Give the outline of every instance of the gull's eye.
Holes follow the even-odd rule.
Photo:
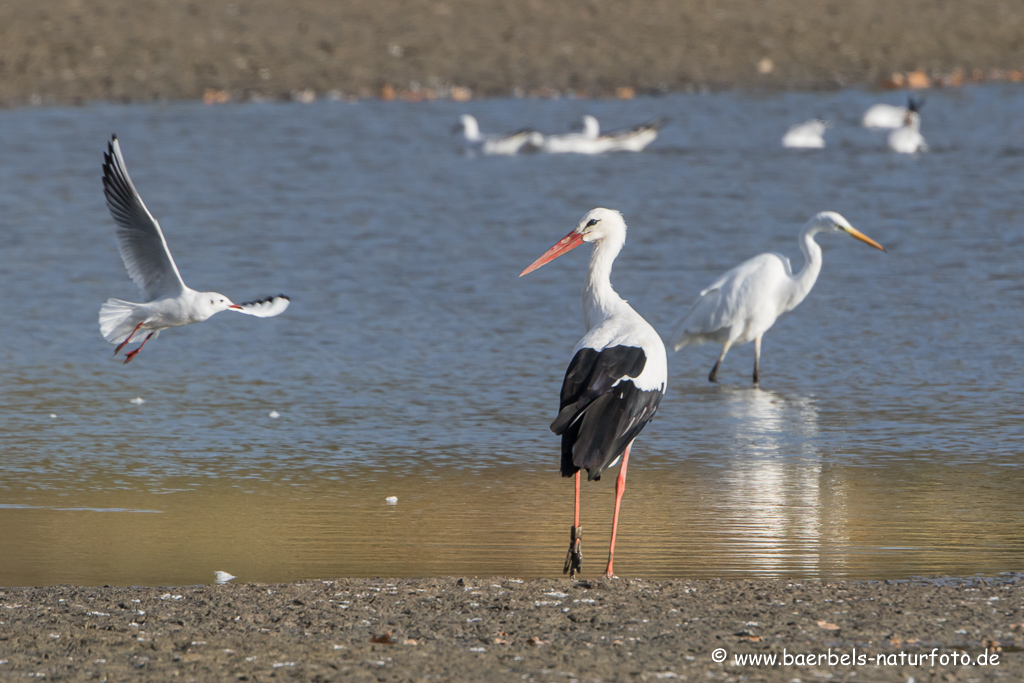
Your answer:
[[[585,227],[591,227],[597,224],[600,221],[597,219],[590,219],[586,225]]]

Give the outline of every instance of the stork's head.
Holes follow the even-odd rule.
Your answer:
[[[520,274],[521,276],[533,271],[585,242],[597,242],[607,239],[615,241],[621,246],[625,239],[626,225],[621,213],[615,210],[603,208],[595,208],[587,213],[579,222],[575,229],[560,240]]]

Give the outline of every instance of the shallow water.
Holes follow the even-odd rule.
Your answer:
[[[468,103],[165,104],[0,111],[0,215],[6,228],[0,274],[6,304],[0,338],[0,585],[202,583],[223,569],[248,582],[320,577],[502,574],[559,576],[572,512],[571,484],[557,475],[558,441],[548,430],[565,366],[582,331],[578,294],[588,258],[576,252],[520,280],[517,274],[596,205],[623,210],[631,232],[612,279],[618,290],[663,333],[717,274],[759,251],[780,251],[801,262],[795,233],[817,210],[835,209],[888,248],[886,255],[837,235],[822,236],[826,264],[812,295],[765,336],[761,390],[751,389],[752,346],[731,350],[715,386],[705,380],[719,349],[701,346],[670,355],[670,391],[633,451],[616,557],[619,575],[658,577],[895,577],[1021,570],[1023,563],[1024,364],[1019,360],[1024,328],[1024,88],[984,87],[931,93],[922,116],[932,153],[908,158],[887,152],[883,135],[857,127],[864,108],[895,93],[684,95],[628,101],[504,100]],[[107,296],[138,300],[116,251],[100,183],[100,157],[111,132],[118,133],[133,180],[164,229],[186,283],[240,300],[285,291],[294,301],[285,315],[268,321],[224,313],[201,325],[166,332],[127,367],[114,362],[96,326],[98,307]],[[563,130],[583,113],[593,113],[610,129],[666,114],[671,122],[646,153],[608,156],[467,157],[449,130],[463,110],[476,114],[485,130]],[[604,569],[614,476],[583,487],[585,575]],[[812,115],[834,119],[825,151],[783,150],[778,142],[788,126]]]

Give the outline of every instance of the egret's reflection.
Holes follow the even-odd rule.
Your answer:
[[[732,550],[750,569],[767,574],[793,573],[818,574],[823,570],[823,548],[842,543],[842,494],[842,482],[834,480],[835,470],[824,465],[816,446],[819,429],[819,412],[813,397],[779,393],[774,391],[732,388],[721,391],[723,406],[729,417],[727,424],[731,432],[732,460],[721,479],[721,513],[733,529]],[[829,559],[827,571],[835,571],[834,561]]]

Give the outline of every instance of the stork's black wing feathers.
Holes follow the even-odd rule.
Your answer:
[[[566,429],[586,408],[593,401],[610,390],[616,382],[628,377],[638,377],[646,363],[646,356],[642,348],[621,345],[600,350],[589,348],[580,349],[573,358],[566,372],[561,391],[559,414],[551,425],[551,430],[560,436]]]
[[[562,387],[560,412],[551,425],[552,432],[562,435],[562,458],[561,471],[564,476],[573,476],[580,468],[588,470],[588,479],[599,479],[602,471],[618,458],[654,415],[663,393],[659,390],[641,390],[629,379],[640,376],[646,363],[646,355],[642,348],[622,345],[600,350],[585,348],[576,353],[568,369]]]

